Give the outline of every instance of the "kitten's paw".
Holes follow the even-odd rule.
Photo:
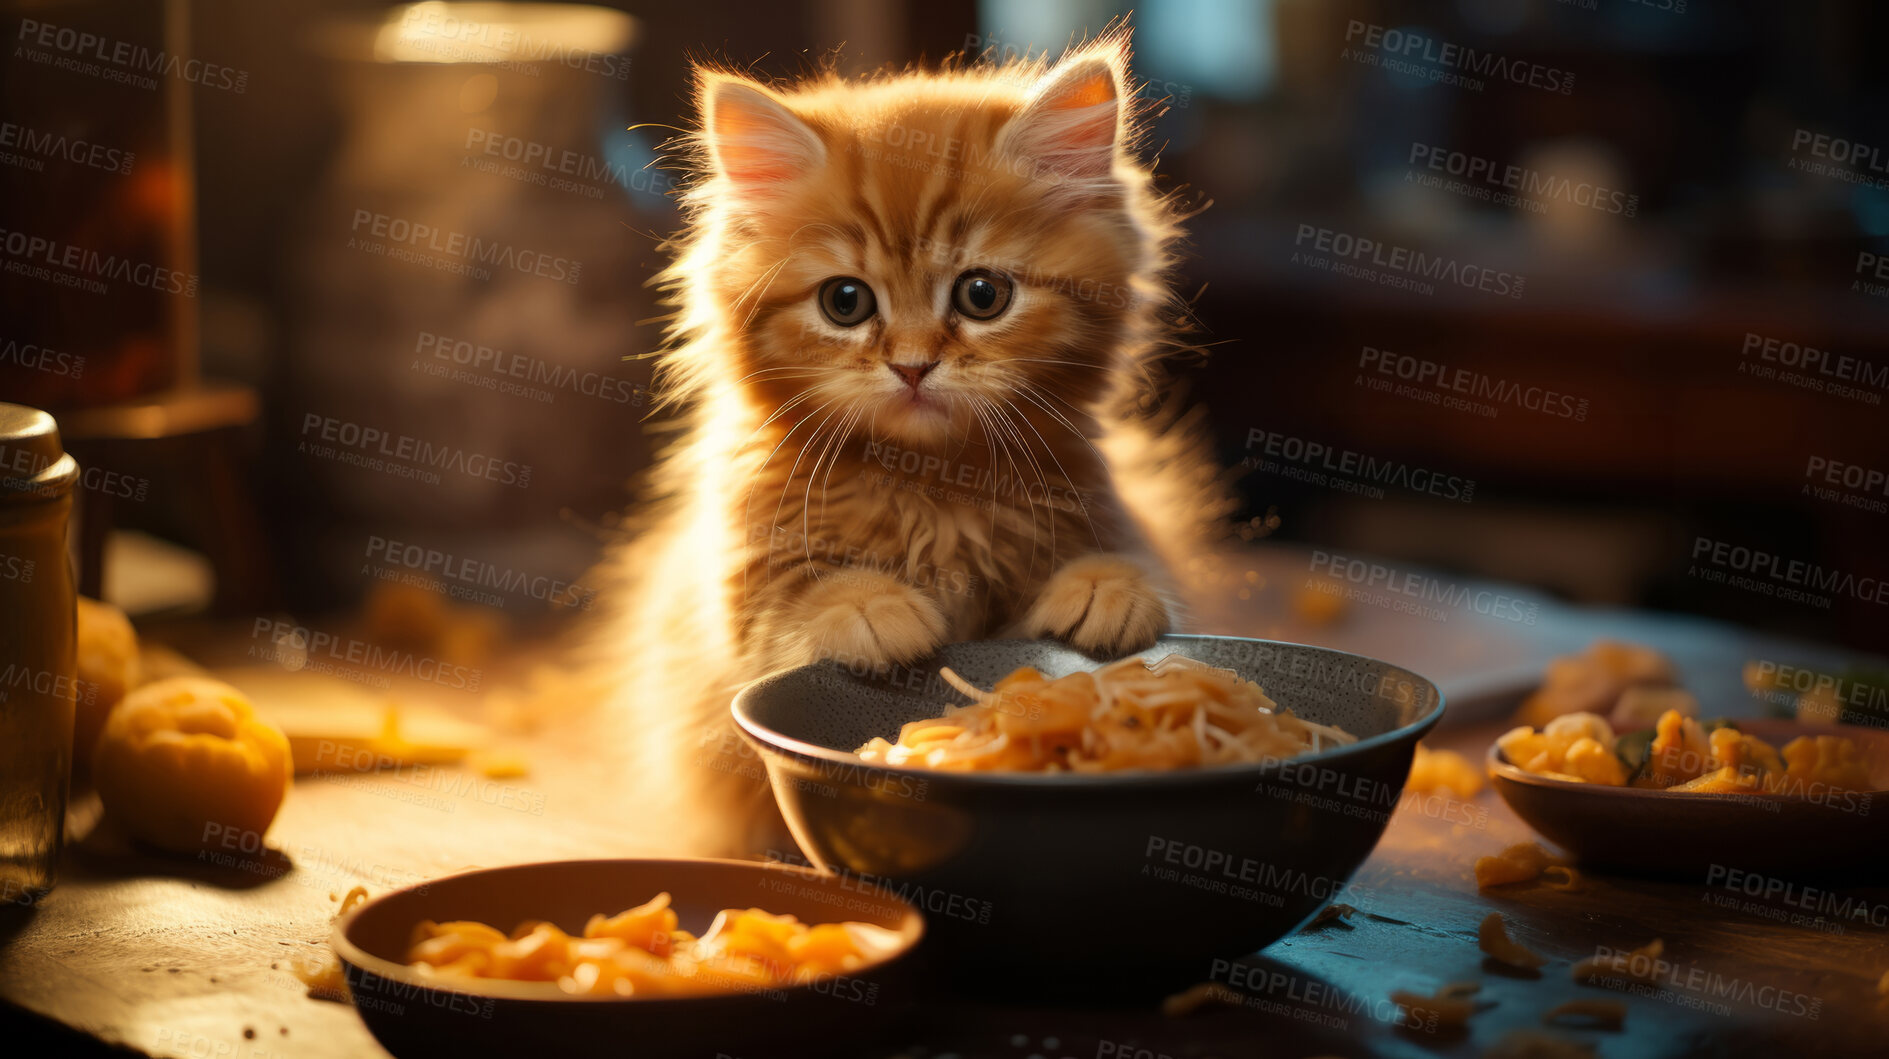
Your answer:
[[[799,643],[803,660],[830,658],[877,667],[916,660],[934,651],[943,641],[947,623],[939,605],[921,591],[890,576],[870,571],[847,570],[825,575],[821,582],[807,589],[796,608],[798,627],[789,632]]]
[[[1025,636],[1053,636],[1091,654],[1111,657],[1148,647],[1169,628],[1168,609],[1140,566],[1119,556],[1099,554],[1072,561],[1054,574],[1021,624]]]

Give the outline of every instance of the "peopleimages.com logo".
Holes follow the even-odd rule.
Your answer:
[[[156,75],[241,94],[245,92],[250,74],[246,71],[84,31],[32,19],[22,19],[17,36],[14,57],[105,80],[128,84],[148,91],[157,89]],[[34,51],[35,47],[52,51]]]
[[[1700,536],[1696,538],[1692,549],[1693,575],[1753,590],[1782,599],[1817,603],[1811,592],[1850,597],[1862,602],[1889,606],[1889,580],[1832,569],[1801,560],[1785,558],[1774,553]],[[1819,605],[1828,607],[1827,595]]]
[[[1769,378],[1805,389],[1880,405],[1882,392],[1889,392],[1889,365],[1878,364],[1790,340],[1748,332],[1743,336],[1738,372],[1761,378]]]
[[[627,80],[631,66],[627,58],[610,52],[599,52],[558,39],[534,35],[522,24],[483,22],[462,17],[453,5],[441,3],[415,3],[405,8],[398,39],[406,48],[433,53],[443,60],[466,59],[489,62],[494,54],[506,57],[500,63],[509,69],[527,68],[538,63],[555,63],[574,70],[616,80]],[[463,10],[477,11],[471,5]]]
[[[1799,127],[1794,131],[1791,147],[1794,154],[1810,156],[1806,158],[1792,157],[1787,167],[1814,175],[1830,177],[1847,182],[1877,188],[1889,188],[1889,156],[1878,146],[1851,140]]]
[[[1308,223],[1299,223],[1295,234],[1293,262],[1391,287],[1411,289],[1427,295],[1434,293],[1436,283],[1499,296],[1521,298],[1526,285],[1526,276],[1491,268]]]
[[[1574,73],[1548,65],[1446,41],[1420,31],[1348,20],[1345,37],[1347,47],[1341,57],[1440,83],[1450,84],[1481,92],[1485,78],[1563,95],[1571,94],[1575,81]]]
[[[489,279],[491,266],[571,284],[579,282],[583,263],[541,251],[519,247],[357,207],[351,223],[350,246],[442,270]],[[363,242],[369,237],[383,242]]]
[[[1399,604],[1387,607],[1435,619],[1443,614],[1442,607],[1454,608],[1489,617],[1533,626],[1538,621],[1539,603],[1514,597],[1492,589],[1474,589],[1424,573],[1397,569],[1381,563],[1315,550],[1312,554],[1308,572],[1334,578],[1341,586],[1348,585],[1355,591],[1345,593],[1347,597],[1376,605]],[[1390,594],[1384,600],[1373,598],[1382,593]]]
[[[1471,369],[1363,345],[1357,368],[1384,378],[1365,377],[1366,387],[1494,419],[1502,405],[1559,418],[1584,421],[1589,412],[1589,400],[1542,386],[1526,385]],[[1412,385],[1398,388],[1390,379]]]
[[[1253,427],[1247,433],[1244,465],[1282,476],[1382,498],[1384,485],[1420,494],[1468,503],[1473,500],[1476,481],[1391,459],[1382,459],[1320,442]]]
[[[639,384],[595,371],[586,371],[534,357],[422,330],[416,339],[414,368],[426,374],[462,384],[552,404],[561,391],[613,403],[643,405],[647,393]]]
[[[1889,498],[1889,476],[1884,471],[1819,455],[1812,454],[1806,460],[1804,493],[1816,499],[1878,513],[1889,513],[1889,502],[1877,496]]]
[[[1505,164],[1465,152],[1413,141],[1407,162],[1428,172],[1411,171],[1411,178],[1417,182],[1499,205],[1514,206],[1530,212],[1545,212],[1547,202],[1560,202],[1629,218],[1636,217],[1640,196],[1587,181],[1577,181],[1517,164]]]
[[[522,489],[530,486],[532,466],[388,431],[381,428],[311,412],[304,415],[298,452],[386,473],[396,477],[414,478],[436,486],[440,480],[439,471],[449,471]]]
[[[55,159],[86,167],[124,174],[130,174],[135,158],[135,153],[90,141],[80,137],[68,137],[9,121],[0,122],[0,156],[0,162],[19,165],[36,172],[44,170],[42,159]],[[9,153],[16,150],[35,157],[25,158]]]
[[[199,277],[163,266],[15,230],[0,230],[0,250],[9,260],[5,262],[4,271],[75,287],[99,294],[110,293],[107,280],[125,283],[159,292],[195,298],[198,292]]]
[[[365,558],[384,563],[390,568],[415,572],[428,578],[436,577],[447,583],[441,586],[447,596],[503,608],[505,600],[498,593],[544,602],[552,606],[589,611],[597,595],[596,590],[558,578],[526,572],[506,565],[463,556],[430,547],[370,534],[365,543]]]
[[[0,347],[0,364],[10,363],[27,370],[41,371],[54,376],[78,379],[82,375],[86,358],[82,355],[71,355],[29,342],[21,342],[8,337]]]

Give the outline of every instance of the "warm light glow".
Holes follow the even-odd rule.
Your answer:
[[[564,63],[581,67],[591,56],[618,55],[628,48],[635,36],[635,22],[626,15],[605,8],[568,4],[448,3],[432,1],[392,8],[379,26],[374,39],[374,59],[385,62]]]

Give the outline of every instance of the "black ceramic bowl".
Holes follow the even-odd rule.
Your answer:
[[[923,918],[913,907],[877,889],[792,866],[711,860],[593,860],[527,864],[462,873],[383,895],[354,909],[337,923],[332,944],[343,964],[354,1005],[377,1040],[396,1056],[518,1057],[544,1053],[706,1058],[724,1055],[832,1055],[835,1042],[867,1036],[910,997],[909,953],[924,934]],[[575,935],[593,913],[612,914],[668,890],[683,928],[700,933],[721,909],[757,907],[812,923],[860,920],[898,931],[902,944],[895,954],[855,973],[773,991],[684,998],[653,998],[565,995],[554,984],[495,980],[448,980],[423,975],[402,962],[414,926],[422,920],[477,920],[507,931],[524,920],[548,920]]]
[[[1240,672],[1297,715],[1359,735],[1356,744],[1285,761],[1178,771],[1101,774],[952,773],[870,766],[851,752],[874,736],[896,737],[901,725],[966,701],[937,676],[942,665],[984,688],[1023,664],[1057,677],[1098,663],[1064,644],[1042,641],[985,641],[950,645],[924,665],[871,676],[831,660],[773,675],[744,688],[733,704],[735,719],[764,759],[776,799],[796,839],[815,865],[882,884],[927,912],[930,956],[947,964],[959,982],[1033,983],[1045,991],[1104,987],[1127,974],[1149,989],[1203,980],[1213,959],[1248,954],[1287,934],[1338,892],[1377,842],[1400,796],[1416,743],[1442,715],[1442,696],[1429,680],[1384,662],[1317,647],[1229,637],[1170,636],[1141,655],[1150,660],[1176,653]]]

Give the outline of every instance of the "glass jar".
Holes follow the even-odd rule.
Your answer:
[[[63,449],[56,423],[48,413],[19,405],[0,403],[0,903],[31,904],[53,888],[61,850],[71,765],[76,689],[76,585],[66,537],[78,465]]]

